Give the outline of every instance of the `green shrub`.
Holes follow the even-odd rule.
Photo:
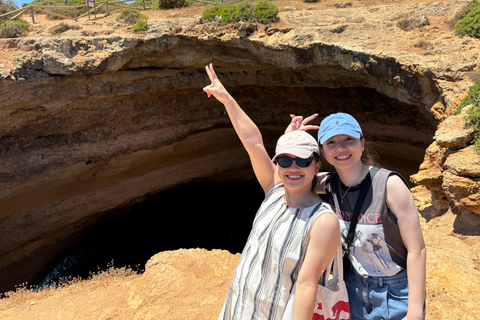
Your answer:
[[[120,20],[128,24],[131,24],[135,32],[136,31],[142,31],[147,29],[148,28],[148,24],[147,20],[150,19],[145,15],[139,12],[138,10],[134,9],[124,9],[121,13],[116,19],[117,21]]]
[[[142,19],[138,19],[136,23],[132,25],[134,31],[143,31],[147,29],[148,29],[148,24],[147,20]]]
[[[455,111],[452,113],[456,114],[460,114],[461,110],[466,106],[468,105],[479,106],[480,108],[480,77],[474,84],[474,85],[469,88],[467,97],[464,99],[462,101]]]
[[[153,10],[159,10],[159,1],[157,0],[136,0],[134,3],[134,5],[138,7],[143,9],[144,2],[142,1],[145,1],[145,6],[146,8],[150,8]]]
[[[159,0],[159,8],[162,9],[170,9],[187,7],[187,6],[191,5],[192,2],[189,0]]]
[[[253,7],[250,5],[245,3],[241,3],[237,6],[233,6],[222,7],[216,6],[204,12],[203,16],[205,20],[211,21],[215,20],[215,16],[219,16],[223,18],[219,21],[219,25],[225,25],[232,22],[245,21],[247,22],[255,20],[255,17],[253,11]]]
[[[474,141],[478,151],[480,147],[480,77],[474,85],[469,88],[468,95],[461,103],[458,108],[454,112],[454,114],[459,114],[464,107],[468,105],[472,105],[471,109],[467,111],[467,114],[464,119],[468,125],[474,129]]]
[[[468,125],[474,129],[474,141],[477,151],[480,150],[480,106],[477,105],[467,111],[467,114],[464,119]]]
[[[480,38],[480,2],[475,2],[469,5],[469,9],[467,14],[455,24],[454,29],[454,33],[460,36],[470,35],[477,38]]]
[[[243,3],[239,3],[239,5],[235,7],[234,14],[234,18],[238,21],[242,21],[249,22],[253,20],[254,20],[255,16],[254,15],[254,9],[252,5],[242,2]]]
[[[208,21],[212,21],[215,20],[216,16],[220,16],[222,18],[219,22],[219,25],[225,25],[231,22],[234,22],[232,18],[235,11],[235,7],[234,6],[230,6],[224,7],[215,6],[210,9],[205,11],[203,14],[204,19]]]
[[[216,16],[220,16],[222,19],[218,23],[221,25],[225,25],[229,23],[241,21],[249,22],[256,21],[263,23],[275,22],[277,20],[278,8],[268,5],[267,1],[262,0],[254,7],[247,3],[242,2],[237,6],[232,5],[224,7],[216,6],[208,10],[204,11],[203,16],[206,21],[211,21],[215,20]]]
[[[272,22],[276,22],[278,19],[278,11],[279,11],[277,7],[270,5],[269,5],[267,0],[260,0],[254,8],[254,14],[256,18],[257,21],[264,24],[267,24]]]
[[[471,4],[477,2],[477,0],[470,0],[468,4],[466,4],[457,11],[452,15],[445,21],[448,26],[453,29],[453,28],[458,21],[465,17],[468,14],[470,7]]]
[[[19,37],[24,36],[26,35],[26,31],[28,31],[29,25],[25,20],[19,19],[17,20],[6,20],[0,21],[0,38],[15,38]]]

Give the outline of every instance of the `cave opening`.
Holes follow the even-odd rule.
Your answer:
[[[142,271],[149,258],[161,251],[185,248],[225,249],[233,253],[241,252],[250,230],[256,210],[263,199],[263,193],[249,168],[248,157],[245,152],[245,160],[240,167],[236,164],[222,177],[193,177],[189,181],[136,201],[132,205],[112,211],[111,217],[85,235],[82,240],[66,250],[49,265],[44,274],[49,274],[38,285],[44,285],[68,276],[87,278],[90,273],[108,269],[111,264],[116,267],[130,266]],[[234,97],[261,129],[268,152],[273,155],[276,141],[288,124],[290,113],[306,116],[315,113],[319,114],[316,124],[324,117],[335,112],[346,112],[351,114],[359,121],[368,144],[378,155],[378,164],[402,174],[407,180],[410,175],[416,173],[423,160],[425,150],[432,141],[437,123],[424,107],[399,101],[386,96],[371,88],[355,87],[328,88],[322,87],[290,87],[241,85],[236,87],[225,85]],[[144,129],[156,126],[158,115],[152,112],[149,105],[168,105],[172,115],[164,116],[163,121],[184,123],[204,121],[205,117],[222,117],[215,126],[200,130],[205,132],[232,127],[222,106],[202,97],[203,93],[180,90],[175,92],[144,94],[138,99],[135,120],[140,123],[145,115]],[[177,116],[186,108],[190,108],[191,112],[184,113],[182,117]],[[237,169],[246,174],[239,179]],[[214,148],[216,140],[206,142]],[[132,97],[122,97],[123,101],[136,98]],[[197,110],[210,110],[201,115]],[[231,141],[240,147],[240,141]],[[231,161],[227,157],[218,161]],[[327,165],[324,170],[333,170]],[[123,123],[115,123],[119,128]]]
[[[256,180],[230,180],[221,182],[202,180],[190,182],[148,197],[144,200],[112,212],[111,218],[92,230],[80,241],[66,250],[49,265],[49,273],[38,285],[39,287],[73,277],[87,278],[93,273],[113,267],[129,266],[136,271],[142,272],[148,259],[159,252],[183,248],[224,249],[234,254],[240,253],[247,239],[257,209],[263,199],[263,191]]]

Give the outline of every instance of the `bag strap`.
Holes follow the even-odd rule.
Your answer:
[[[345,242],[345,249],[347,254],[350,247],[352,243],[357,223],[358,223],[358,217],[362,208],[364,202],[368,191],[370,188],[373,179],[375,175],[380,168],[374,165],[373,167],[366,176],[362,184],[360,193],[357,199],[355,207],[353,213],[348,233]]]
[[[336,173],[334,172],[326,174],[325,185],[324,187],[327,198],[330,203],[331,200],[331,187],[330,183],[332,179],[332,175]]]
[[[330,263],[324,272],[320,279],[319,284],[323,286],[332,290],[336,291],[337,283],[344,281],[343,268],[342,250],[342,246],[339,245],[335,254]],[[329,275],[333,275],[331,279],[329,279]],[[341,236],[340,239],[341,242]]]

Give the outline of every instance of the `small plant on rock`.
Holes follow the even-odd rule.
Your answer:
[[[51,34],[56,35],[60,34],[64,32],[72,29],[76,29],[76,27],[72,25],[62,22],[61,23],[57,25],[50,28],[49,31]]]
[[[192,4],[193,3],[189,0],[159,0],[159,8],[162,9],[168,9],[181,8],[186,7]]]
[[[424,26],[430,25],[430,23],[426,16],[422,16],[418,17],[405,17],[398,21],[396,26],[405,31],[410,31],[414,29],[420,28]]]
[[[480,2],[473,2],[468,8],[468,12],[462,19],[458,21],[454,27],[454,31],[456,35],[462,36],[469,35],[480,39]]]
[[[115,19],[118,21],[122,21],[125,23],[132,25],[134,31],[142,31],[147,29],[148,28],[148,24],[147,20],[150,19],[145,15],[139,12],[138,10],[134,9],[126,9],[121,12],[121,14]]]
[[[265,24],[271,23],[272,22],[276,22],[278,19],[278,12],[279,12],[278,8],[272,5],[269,5],[267,0],[260,0],[254,8],[254,14],[258,22]]]
[[[203,13],[203,16],[206,21],[215,21],[217,16],[221,17],[218,23],[220,25],[225,25],[229,23],[237,22],[241,21],[248,22],[256,21],[265,24],[277,21],[278,12],[278,8],[274,6],[270,6],[266,0],[261,0],[257,5],[253,6],[247,3],[242,2],[237,6],[224,6],[226,7],[216,6],[211,8]]]
[[[6,20],[0,21],[0,38],[16,38],[21,37],[26,35],[26,31],[28,31],[29,25],[26,21],[22,19],[17,19],[19,20]]]
[[[467,111],[467,114],[464,119],[468,125],[474,129],[474,142],[478,151],[480,148],[480,77],[474,85],[469,88],[468,95],[461,103],[458,108],[454,112],[454,114],[460,114],[461,110],[469,104],[473,107]]]
[[[253,11],[253,7],[250,5],[245,3],[241,3],[237,6],[232,6],[234,5],[224,7],[216,6],[210,9],[205,11],[203,14],[204,19],[208,21],[212,21],[216,20],[216,16],[220,16],[222,19],[217,22],[221,25],[225,25],[232,22],[244,21],[247,22],[253,21],[255,18]]]

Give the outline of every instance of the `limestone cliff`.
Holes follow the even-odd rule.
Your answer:
[[[288,123],[290,113],[306,115],[319,112],[320,118],[337,111],[350,112],[360,121],[367,140],[379,153],[381,164],[409,176],[416,173],[425,156],[433,161],[431,166],[424,162],[414,181],[427,187],[433,204],[440,210],[450,207],[459,210],[467,224],[476,226],[478,177],[476,169],[479,157],[469,145],[469,137],[453,148],[443,144],[441,123],[449,124],[451,106],[472,83],[471,74],[479,72],[478,39],[455,37],[445,22],[469,1],[445,1],[426,4],[360,5],[342,9],[282,10],[280,25],[252,25],[248,32],[233,25],[219,28],[192,18],[151,20],[151,26],[145,35],[118,33],[96,23],[86,23],[57,37],[41,31],[27,38],[0,41],[5,53],[12,53],[17,57],[1,67],[0,94],[0,220],[0,290],[6,290],[21,282],[34,279],[51,259],[93,225],[105,219],[112,210],[193,179],[210,179],[216,176],[251,179],[248,158],[231,129],[228,118],[219,104],[206,98],[201,89],[209,82],[202,67],[212,61],[224,84],[260,127],[270,150]],[[427,17],[431,24],[406,32],[396,26],[399,20],[409,15]]]

